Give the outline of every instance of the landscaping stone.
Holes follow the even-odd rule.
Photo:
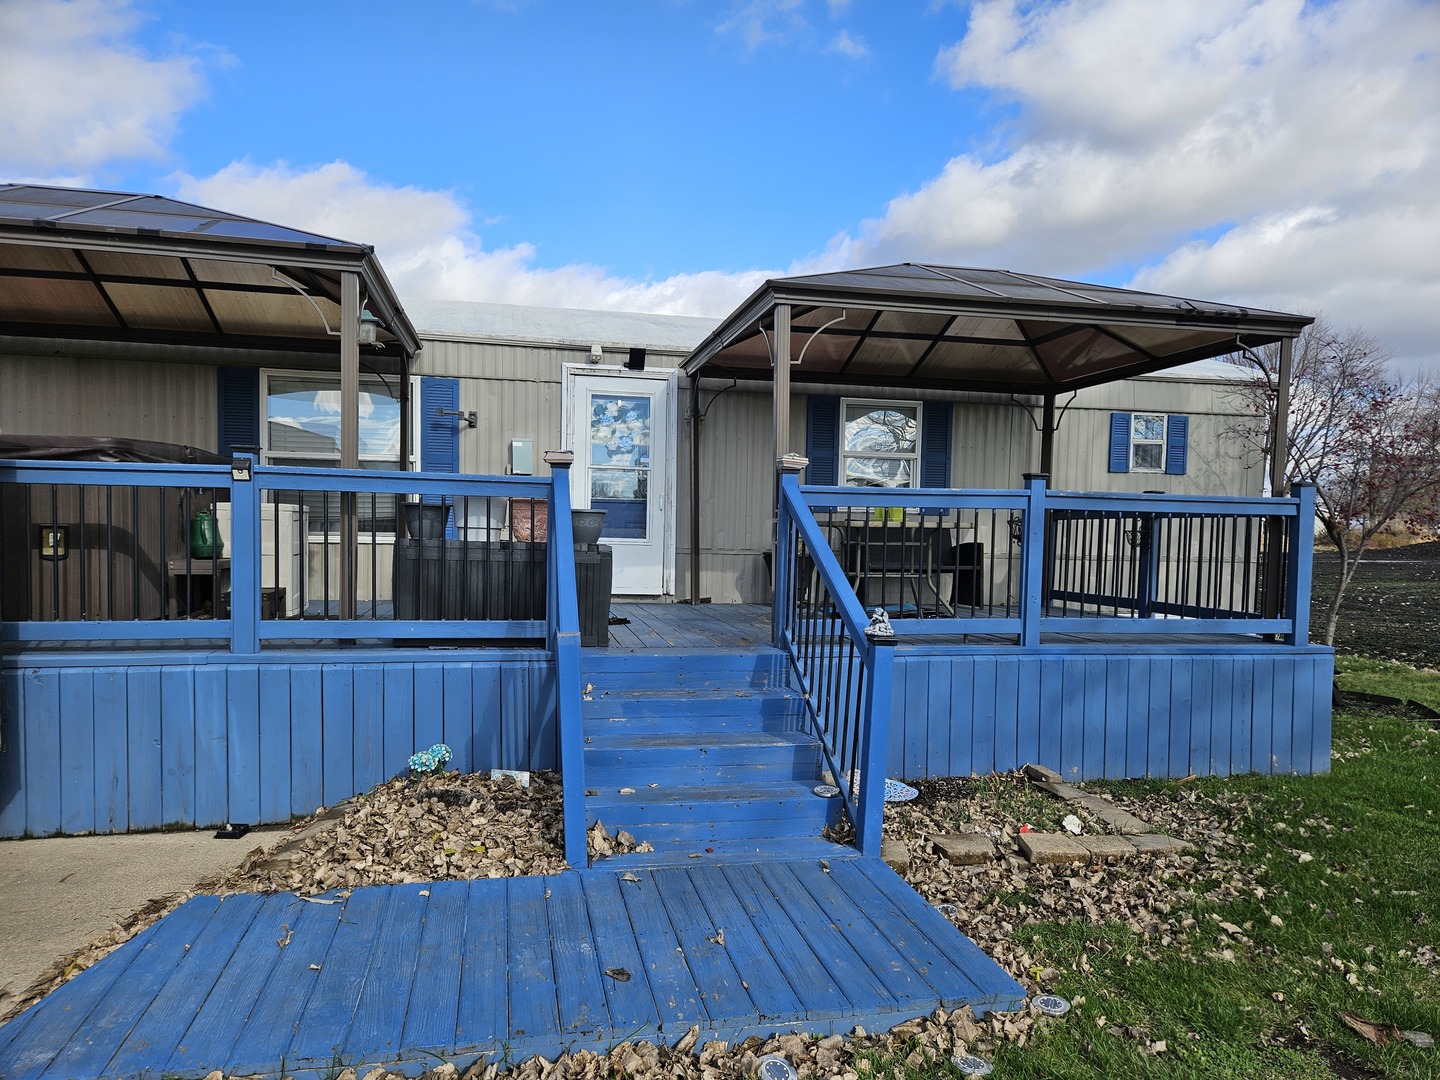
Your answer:
[[[1042,765],[1032,763],[1024,766],[1023,771],[1030,780],[1039,783],[1047,782],[1059,784],[1064,778],[1057,772]]]
[[[986,864],[993,860],[995,855],[994,845],[988,836],[976,833],[943,835],[933,837],[933,843],[953,865],[969,866]]]
[[[1068,802],[1080,801],[1090,797],[1079,788],[1067,783],[1056,781],[1035,782],[1035,787]]]
[[[1077,839],[1089,852],[1091,861],[1096,862],[1133,857],[1136,853],[1136,847],[1129,839],[1119,836],[1099,835],[1097,836],[1082,836]]]
[[[1172,854],[1187,850],[1191,847],[1189,843],[1163,833],[1148,833],[1128,837],[1140,854]]]
[[[910,854],[908,846],[901,840],[887,839],[882,842],[881,853],[882,860],[895,872],[903,875],[908,871],[910,863]]]
[[[1017,839],[1021,851],[1032,864],[1041,865],[1068,863],[1083,863],[1089,861],[1090,853],[1083,845],[1073,838],[1058,833],[1020,833]]]
[[[1093,796],[1085,796],[1076,801],[1076,804],[1110,827],[1125,835],[1138,835],[1147,833],[1151,830],[1149,824],[1126,811],[1103,799]]]

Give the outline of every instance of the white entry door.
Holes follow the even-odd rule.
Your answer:
[[[612,548],[614,562],[613,593],[620,595],[661,595],[674,592],[673,464],[676,447],[671,373],[634,372],[622,375],[570,369],[567,438],[576,458],[572,473],[572,496],[575,507],[607,511],[601,541]]]

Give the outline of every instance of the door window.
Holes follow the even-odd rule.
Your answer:
[[[602,538],[647,539],[652,443],[652,403],[649,397],[592,393],[589,425],[590,507],[606,511]]]

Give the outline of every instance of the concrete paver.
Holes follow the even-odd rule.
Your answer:
[[[953,865],[985,865],[995,858],[994,844],[989,837],[979,834],[952,834],[932,837],[934,844]]]

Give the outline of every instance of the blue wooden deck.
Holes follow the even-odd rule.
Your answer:
[[[0,1075],[10,1080],[47,1077],[201,1076],[218,1067],[228,1075],[323,1075],[337,1065],[397,1065],[414,1074],[447,1059],[463,1069],[482,1055],[511,1060],[581,1048],[603,1051],[624,1040],[679,1041],[693,1024],[701,1029],[701,1042],[786,1032],[843,1033],[858,1024],[877,1031],[940,1007],[1008,1011],[1024,1004],[1024,990],[878,860],[846,855],[827,860],[712,863],[625,872],[598,869],[553,876],[363,888],[306,902],[292,894],[196,897],[0,1029]]]

